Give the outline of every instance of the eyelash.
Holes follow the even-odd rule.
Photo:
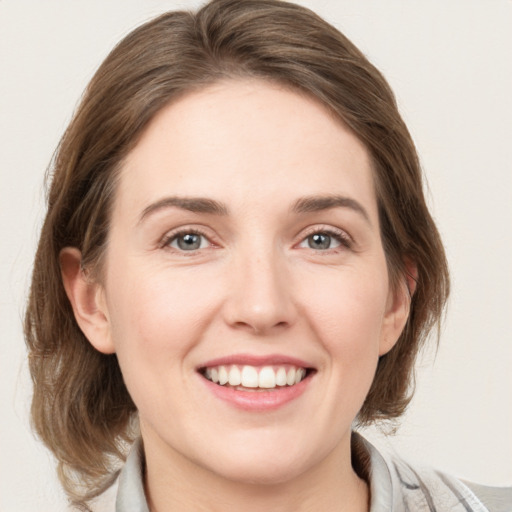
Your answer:
[[[322,234],[328,236],[340,243],[339,247],[331,248],[324,250],[318,250],[315,252],[326,254],[331,254],[344,249],[353,249],[354,241],[345,231],[330,226],[326,227],[316,226],[309,229],[302,235],[300,243],[307,241],[307,239],[317,234]]]
[[[170,233],[164,237],[161,243],[161,248],[168,248],[176,251],[185,255],[191,256],[197,253],[201,249],[186,251],[173,248],[170,247],[171,243],[183,236],[188,235],[197,235],[203,237],[207,241],[210,246],[215,245],[210,241],[210,237],[203,231],[197,228],[186,228],[186,227]]]
[[[317,250],[309,248],[319,253],[330,254],[337,252],[344,249],[352,249],[354,241],[345,231],[331,227],[322,227],[316,226],[307,230],[301,237],[299,244],[306,242],[308,238],[318,234],[326,235],[339,242],[340,246],[323,250]],[[197,228],[186,228],[186,227],[170,233],[163,238],[161,244],[161,248],[168,248],[184,255],[191,256],[198,253],[201,249],[187,251],[169,247],[171,244],[180,237],[187,235],[195,235],[203,237],[208,243],[210,247],[216,245],[212,243],[208,234],[202,230]]]

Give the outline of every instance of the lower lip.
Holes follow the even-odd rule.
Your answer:
[[[268,411],[277,409],[294,400],[302,395],[310,383],[313,375],[309,375],[296,385],[279,388],[274,388],[268,391],[245,391],[229,387],[219,385],[212,382],[200,375],[201,380],[204,382],[208,390],[213,393],[216,397],[240,409],[248,411]]]

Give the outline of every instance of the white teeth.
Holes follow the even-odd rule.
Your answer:
[[[275,388],[276,384],[276,376],[274,371],[272,367],[268,366],[262,368],[259,374],[259,388]]]
[[[287,385],[289,385],[290,386],[295,384],[295,380],[296,372],[295,368],[291,368],[288,370],[287,377]]]
[[[241,379],[241,384],[243,387],[254,388],[258,388],[258,373],[255,367],[249,366],[244,366],[242,370]]]
[[[229,380],[228,372],[224,366],[220,366],[218,372],[219,382],[217,382],[221,385],[222,385],[226,384]]]
[[[287,368],[283,366],[274,367],[272,366],[256,367],[248,365],[241,367],[237,365],[230,365],[228,366],[222,366],[205,368],[204,372],[204,376],[209,380],[220,385],[229,385],[235,387],[241,386],[245,388],[252,389],[258,388],[263,389],[272,389],[277,387],[292,386],[302,381],[306,375],[306,369],[291,366]]]
[[[287,379],[286,370],[284,367],[280,367],[277,372],[275,378],[275,382],[277,386],[285,386],[287,383]]]
[[[240,371],[237,366],[233,365],[230,369],[228,376],[228,381],[231,386],[239,386],[241,383],[241,376]]]
[[[302,380],[305,375],[305,371],[303,368],[299,368],[298,370],[297,368],[295,379],[295,384],[297,384]]]

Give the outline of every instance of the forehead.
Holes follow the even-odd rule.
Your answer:
[[[362,142],[320,102],[296,91],[274,84],[258,80],[230,81],[215,83],[202,90],[189,93],[162,109],[150,123],[135,147],[128,156],[121,171],[121,180],[118,199],[133,205],[135,200],[152,201],[155,195],[169,193],[196,196],[212,196],[235,201],[238,193],[240,198],[255,197],[255,191],[270,194],[278,192],[284,198],[287,190],[296,197],[329,192],[334,185],[340,189],[333,192],[358,196],[367,202],[375,202],[372,171],[368,152]]]

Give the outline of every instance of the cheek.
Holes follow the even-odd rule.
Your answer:
[[[304,304],[303,316],[312,330],[312,336],[321,346],[326,356],[318,374],[323,392],[322,398],[323,406],[316,415],[320,425],[330,425],[322,435],[334,443],[339,437],[339,433],[348,429],[353,422],[362,406],[373,381],[379,358],[379,350],[387,298],[387,274],[374,271],[361,272],[360,270],[344,268],[336,270],[323,278],[318,275],[316,279],[310,281],[309,294],[301,293],[307,300]]]
[[[182,365],[186,363],[186,354],[199,342],[203,324],[208,321],[215,309],[215,304],[212,296],[201,292],[197,282],[190,282],[185,273],[175,273],[171,275],[159,269],[133,267],[129,269],[117,269],[112,274],[107,297],[109,304],[111,334],[123,374],[129,389],[138,386],[143,382],[145,386],[156,385],[159,380],[173,379]]]
[[[386,309],[387,297],[387,278],[385,273],[371,272],[357,272],[350,269],[344,269],[326,276],[325,282],[316,280],[314,290],[310,292],[307,300],[310,320],[317,328],[323,332],[326,342],[333,344],[332,348],[339,346],[350,346],[354,351],[373,345],[378,346]]]
[[[324,283],[317,281],[313,291],[309,296],[307,310],[308,320],[328,355],[328,372],[335,389],[349,409],[357,410],[369,389],[378,363],[380,344],[382,339],[387,297],[387,274],[375,272],[362,273],[345,270],[331,276]],[[346,389],[351,389],[353,393],[347,394]]]

